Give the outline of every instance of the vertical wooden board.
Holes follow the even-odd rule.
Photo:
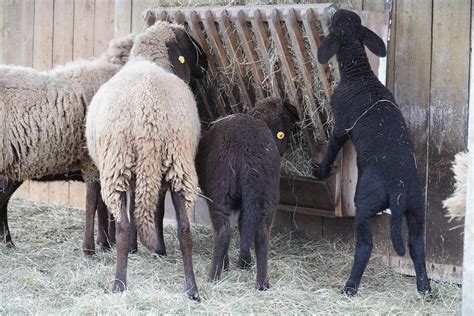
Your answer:
[[[383,0],[363,0],[362,6],[362,10],[373,11],[384,11],[384,5],[385,1]]]
[[[43,0],[41,1],[35,1],[34,35],[33,54],[33,67],[42,70],[50,69],[52,67],[53,43],[53,26],[54,0]]]
[[[132,3],[132,10],[131,27],[132,33],[137,34],[145,30],[144,12],[148,9],[156,5],[156,0],[133,0]]]
[[[60,204],[64,205],[69,203],[69,183],[64,181],[57,181],[53,182],[49,182],[48,196],[48,202],[51,203],[56,204]]]
[[[114,38],[115,10],[115,0],[96,0],[95,7],[94,37],[94,56],[98,57],[104,52],[107,47],[110,40]]]
[[[131,33],[132,13],[132,0],[115,0],[114,21],[114,37],[118,37],[126,35]]]
[[[6,11],[7,5],[6,1],[2,0],[4,1],[0,1],[0,64],[5,64],[4,55],[5,50],[7,45],[5,35],[6,15]]]
[[[72,60],[73,56],[73,40],[74,2],[71,0],[66,0],[62,1],[54,1],[54,26],[53,49],[53,65],[60,65]]]
[[[446,1],[435,0],[433,8],[432,70],[431,81],[431,95],[428,164],[428,182],[426,228],[427,259],[437,263],[462,265],[462,237],[457,230],[449,230],[452,227],[459,223],[448,223],[445,210],[442,205],[442,201],[452,193],[454,181],[450,167],[456,153],[465,149],[467,136],[467,113],[469,73],[470,33],[470,0]]]
[[[48,183],[34,181],[30,181],[29,200],[31,200],[37,202],[48,203],[48,190],[49,188]]]
[[[73,206],[74,207],[85,209],[86,195],[86,187],[84,183],[76,182],[73,182],[69,183],[69,205]]]
[[[7,1],[5,6],[4,33],[5,50],[4,53],[4,63],[9,64],[13,64],[27,66],[32,66],[33,58],[33,38],[34,16],[34,0],[18,0],[16,1]]]
[[[94,32],[95,10],[95,0],[74,0],[74,26],[73,49],[73,59],[82,58],[88,58],[94,56]]]

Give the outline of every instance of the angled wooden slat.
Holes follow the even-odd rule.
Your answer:
[[[188,11],[185,15],[191,34],[199,43],[207,56],[211,56],[209,47],[207,41],[199,24],[201,18],[194,12],[190,12]],[[216,103],[218,115],[222,116],[226,114],[226,107],[225,102],[215,83],[219,75],[219,74],[212,60],[208,59],[208,76],[210,76],[210,83],[213,87],[212,92],[216,94],[216,98],[214,98],[214,102]]]
[[[318,145],[320,149],[324,148],[324,142],[327,138],[319,115],[318,105],[319,107],[319,101],[314,96],[313,89],[313,77],[311,61],[309,59],[306,53],[305,44],[298,23],[295,9],[290,9],[287,13],[285,19],[286,25],[299,67],[300,72],[302,76],[304,85],[306,89],[306,95],[308,99],[307,105],[309,106],[311,111],[314,113],[314,117],[313,121],[316,127],[317,132],[319,136],[319,141]],[[319,155],[316,157],[319,162],[322,158],[322,150],[319,150]]]
[[[280,75],[279,70],[274,70],[270,62],[270,58],[267,47],[267,43],[269,42],[267,31],[263,23],[262,15],[258,9],[250,10],[249,17],[250,18],[254,34],[255,34],[256,42],[260,56],[264,62],[267,75],[265,81],[269,81],[273,92],[273,95],[281,98],[284,93],[284,88],[281,79]]]
[[[131,33],[132,25],[131,27],[132,19],[132,0],[115,0],[115,10],[114,15],[115,23],[114,32],[114,36],[117,37],[123,36]]]
[[[205,17],[203,23],[209,38],[212,48],[216,55],[219,65],[223,70],[225,74],[229,74],[230,65],[225,52],[223,44],[219,36],[218,32],[216,28],[214,15],[210,9],[204,13]],[[228,91],[228,98],[231,103],[229,105],[233,113],[241,112],[240,106],[238,101],[234,97],[236,94],[232,91]],[[229,84],[227,81],[225,84],[225,89],[228,90]]]
[[[244,103],[243,109],[249,109],[255,102],[255,94],[252,86],[250,80],[246,81],[244,78],[246,77],[246,72],[244,64],[244,58],[240,52],[239,43],[234,33],[231,22],[230,18],[226,10],[221,12],[220,20],[222,27],[220,28],[222,36],[227,45],[228,49],[231,53],[231,57],[235,63],[236,75],[241,87],[241,94],[243,98]]]
[[[253,39],[247,26],[247,21],[246,14],[244,10],[239,10],[237,14],[237,18],[234,17],[234,23],[241,40],[241,45],[243,48],[248,59],[248,62],[251,68],[254,77],[257,84],[255,86],[255,91],[258,98],[264,98],[264,95],[261,83],[265,82],[264,81],[264,76],[262,71],[260,68],[260,61],[252,43],[253,43]]]
[[[320,31],[316,24],[316,16],[312,10],[307,10],[302,16],[303,23],[312,54],[312,56],[316,61],[317,59],[318,50],[321,44]],[[332,89],[328,79],[329,77],[329,70],[327,64],[321,64],[318,62],[316,62],[319,78],[323,86],[324,92],[329,101],[329,99],[332,94]]]
[[[74,0],[74,34],[73,57],[74,59],[81,58],[88,58],[93,56],[94,52],[94,31],[95,9],[95,0]]]

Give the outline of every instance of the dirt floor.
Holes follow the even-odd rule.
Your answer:
[[[350,269],[353,247],[347,244],[309,241],[293,234],[273,235],[269,264],[271,289],[264,292],[254,291],[255,269],[247,271],[237,269],[238,235],[234,232],[230,250],[231,258],[231,270],[223,273],[223,280],[215,285],[204,282],[210,259],[212,236],[210,229],[200,226],[193,226],[194,247],[193,251],[194,267],[202,301],[198,303],[188,300],[183,293],[183,270],[174,227],[167,227],[165,234],[169,256],[164,258],[154,257],[141,246],[138,254],[130,256],[128,272],[129,290],[124,294],[114,294],[110,292],[115,268],[115,252],[99,252],[93,259],[82,256],[81,248],[84,214],[82,210],[59,207],[40,206],[19,200],[13,200],[9,209],[11,227],[16,248],[11,250],[0,244],[0,314],[140,314],[147,313],[192,314],[336,314],[344,313],[385,314],[460,314],[461,287],[454,284],[433,282],[434,295],[428,300],[417,294],[414,278],[403,276],[383,267],[380,257],[373,257],[363,278],[359,294],[351,299],[339,293]]]

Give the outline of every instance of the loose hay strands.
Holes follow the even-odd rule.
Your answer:
[[[264,292],[254,291],[255,275],[255,266],[249,271],[237,269],[238,235],[234,230],[230,248],[231,264],[230,271],[224,272],[222,281],[214,285],[204,281],[210,261],[212,242],[212,233],[210,229],[194,225],[192,230],[194,243],[193,250],[194,269],[202,300],[199,304],[188,300],[183,293],[184,278],[175,227],[167,227],[164,232],[169,257],[159,258],[152,255],[141,246],[138,254],[129,256],[128,280],[129,290],[123,294],[112,294],[110,290],[115,268],[115,252],[100,252],[93,259],[82,256],[81,245],[83,230],[83,210],[60,207],[46,207],[15,200],[10,205],[11,227],[17,249],[9,249],[0,244],[1,263],[0,268],[0,314],[209,314],[385,314],[456,314],[460,312],[461,288],[455,284],[432,282],[436,297],[429,302],[417,294],[414,278],[403,276],[384,267],[380,257],[373,257],[363,278],[359,294],[352,299],[340,294],[340,289],[349,273],[353,254],[352,246],[339,242],[309,241],[294,233],[274,235],[271,241],[269,265],[271,289]]]

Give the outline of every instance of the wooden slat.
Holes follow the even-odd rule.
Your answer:
[[[72,60],[73,54],[73,49],[74,27],[73,23],[74,19],[74,3],[71,1],[54,1],[54,31],[53,54],[53,65],[63,64]]]
[[[131,33],[132,29],[132,0],[114,0],[115,4],[114,9],[114,18],[115,22],[114,31],[114,37],[120,37]]]
[[[449,223],[441,202],[452,193],[453,175],[451,169],[451,163],[456,153],[466,148],[467,128],[466,130],[468,97],[470,38],[469,34],[471,19],[470,11],[471,7],[471,0],[461,0],[450,2],[435,0],[433,4],[433,22],[431,80],[431,100],[429,121],[428,170],[428,179],[426,229],[427,256],[428,260],[436,260],[436,263],[462,265],[462,239],[458,231],[450,229],[459,224],[454,222]]]
[[[98,57],[105,51],[107,47],[110,40],[114,38],[115,11],[115,0],[96,0],[95,5],[95,11],[94,34],[94,56]]]
[[[132,11],[131,29],[132,33],[137,34],[145,30],[144,12],[151,7],[156,4],[156,0],[132,0],[132,8],[131,13]]]
[[[210,49],[207,42],[200,25],[199,26],[200,18],[195,12],[188,12],[185,15],[191,34],[199,43],[207,56],[210,56]],[[218,115],[226,115],[226,110],[225,102],[223,99],[222,95],[217,87],[215,83],[219,75],[218,71],[214,65],[214,61],[209,59],[208,60],[208,73],[210,76],[210,83],[213,87],[212,92],[216,93],[216,97],[214,101],[216,103]]]
[[[241,87],[241,94],[243,98],[244,103],[243,109],[248,110],[252,105],[255,101],[255,94],[252,85],[249,79],[247,83],[245,79],[246,75],[245,65],[243,65],[244,61],[244,58],[241,53],[240,48],[240,44],[237,39],[234,33],[230,18],[226,10],[224,10],[220,16],[221,28],[220,28],[222,37],[223,37],[228,49],[227,50],[233,55],[229,56],[232,58],[235,65],[237,79]]]
[[[313,157],[318,161],[322,161],[324,156],[321,149],[324,148],[324,142],[327,138],[319,114],[318,105],[319,107],[319,101],[314,98],[313,89],[313,77],[311,61],[309,59],[307,55],[304,41],[298,24],[295,10],[289,10],[285,19],[287,28],[296,58],[306,91],[305,96],[306,94],[307,99],[306,103],[312,113],[314,118],[312,121],[315,125],[318,136],[318,141],[317,145],[319,149]]]
[[[94,55],[94,31],[95,9],[95,0],[74,0],[74,30],[73,59],[82,58],[88,58]]]
[[[5,27],[6,23],[6,11],[7,5],[6,1],[0,1],[0,64],[5,64],[5,61],[4,56],[7,44],[6,41]]]
[[[254,48],[253,43],[253,39],[247,26],[246,18],[246,14],[244,10],[239,10],[237,14],[237,18],[234,18],[234,21],[236,28],[241,40],[241,45],[243,48],[248,59],[248,62],[251,68],[254,78],[257,83],[255,86],[255,91],[258,98],[264,98],[264,95],[261,83],[265,82],[264,81],[264,76],[262,71],[260,68],[260,62],[257,54]]]
[[[13,64],[27,66],[32,66],[33,56],[33,52],[34,0],[19,0],[17,1],[7,1],[5,11],[5,15],[4,40],[6,44],[4,54],[4,62],[8,64]]]
[[[308,41],[311,49],[313,59],[317,60],[317,53],[319,48],[321,44],[320,31],[315,22],[316,20],[316,16],[312,9],[311,9],[306,11],[306,12],[302,17],[303,24],[306,32]],[[324,91],[326,96],[328,100],[332,94],[332,89],[328,79],[329,77],[329,70],[327,64],[321,64],[318,62],[316,62],[318,73],[319,78],[323,86]]]
[[[281,98],[283,94],[284,89],[279,70],[275,71],[274,70],[270,62],[270,58],[267,46],[269,42],[267,31],[263,23],[262,15],[258,9],[255,9],[250,11],[249,17],[251,21],[253,32],[255,34],[256,42],[261,59],[263,60],[270,85],[272,87],[273,95]]]
[[[203,22],[205,30],[208,35],[211,46],[217,58],[219,65],[226,76],[228,76],[230,72],[230,65],[225,52],[223,44],[219,36],[215,23],[215,18],[212,12],[209,9],[205,14]],[[228,81],[225,84],[227,92],[229,93],[228,97],[231,103],[227,105],[229,105],[233,113],[242,112],[238,102],[234,96],[235,94],[228,90]]]

